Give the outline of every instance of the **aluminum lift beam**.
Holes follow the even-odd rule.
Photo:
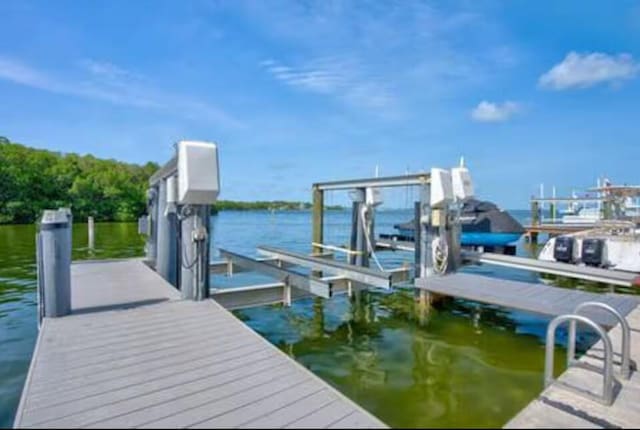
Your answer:
[[[477,263],[488,264],[560,276],[627,287],[640,286],[640,276],[634,273],[584,266],[579,266],[571,264],[549,261],[543,261],[526,257],[512,256],[493,253],[468,251],[462,250],[463,261],[470,263]],[[413,251],[414,247],[413,242],[399,241],[380,239],[376,243],[376,248],[382,250],[394,250]]]
[[[360,267],[341,262],[330,260],[326,260],[316,257],[296,253],[289,251],[267,246],[258,246],[258,251],[263,254],[287,262],[305,267],[314,270],[332,273],[363,284],[386,289],[390,289],[393,279],[393,273],[368,268]]]
[[[358,188],[366,188],[370,187],[377,188],[393,187],[419,185],[423,185],[429,183],[430,179],[430,173],[420,173],[408,175],[386,177],[357,179],[336,181],[317,183],[313,183],[313,188],[323,191],[332,190],[346,190]]]
[[[285,285],[307,291],[325,298],[329,298],[332,296],[330,283],[324,281],[320,278],[313,278],[296,272],[287,268],[278,267],[276,262],[272,260],[262,261],[226,250],[220,249],[221,256],[229,261],[234,265],[245,268],[246,270],[259,272],[277,279]]]

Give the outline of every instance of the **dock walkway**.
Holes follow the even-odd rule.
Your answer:
[[[140,260],[77,263],[72,265],[72,315],[60,318],[44,319],[15,421],[15,427],[75,428],[80,427],[134,427],[157,428],[186,427],[340,427],[384,427],[383,423],[334,389],[265,340],[213,300],[198,302],[181,300],[177,291]]]
[[[611,293],[600,294],[577,290],[560,288],[537,283],[530,283],[500,279],[465,273],[457,273],[441,277],[420,278],[416,280],[416,287],[435,293],[534,313],[554,317],[560,315],[573,313],[576,306],[581,303],[591,301],[596,301],[608,304],[625,316],[638,306],[640,300],[633,296]],[[589,310],[582,313],[601,325],[612,327],[617,324],[617,320],[609,314],[600,310]]]
[[[431,292],[550,316],[572,314],[578,304],[591,301],[606,303],[614,308],[627,319],[631,329],[631,344],[630,357],[633,363],[640,363],[640,302],[636,297],[611,293],[599,294],[570,289],[564,289],[545,285],[498,279],[463,273],[457,273],[452,275],[417,280],[417,286]],[[616,376],[617,386],[614,390],[614,403],[608,407],[594,400],[567,390],[555,383],[546,388],[540,395],[506,424],[504,428],[635,428],[640,421],[640,374],[635,370],[628,381]],[[559,381],[571,386],[596,394],[602,393],[603,343],[599,340],[580,360],[584,366],[571,366],[560,376]],[[588,309],[580,313],[603,326],[613,327],[608,333],[612,342],[614,353],[614,370],[619,370],[622,330],[616,319],[604,311]]]
[[[615,375],[619,385],[615,395],[614,403],[610,406],[606,406],[553,384],[543,391],[539,397],[532,402],[505,425],[505,428],[637,428],[640,421],[640,375],[636,369],[629,380],[625,380]],[[572,367],[559,377],[559,381],[596,393],[602,393],[602,375],[589,366]],[[637,308],[626,317],[631,329],[631,359],[637,363],[640,359],[640,308]],[[598,369],[602,369],[603,342],[598,342],[579,360]],[[615,352],[620,350],[622,331],[618,324],[609,333]],[[614,371],[618,370],[619,356],[614,362]]]

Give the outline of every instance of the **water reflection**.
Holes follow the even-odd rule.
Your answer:
[[[239,311],[238,315],[261,334],[347,395],[393,426],[423,427],[428,426],[500,426],[536,395],[542,387],[543,345],[538,335],[516,335],[519,327],[512,314],[502,309],[452,299],[428,310],[417,305],[411,290],[389,293],[378,291],[360,291],[350,298],[345,295],[326,301],[318,297],[296,303],[290,308],[275,306]],[[557,352],[557,372],[562,370],[561,348]],[[545,322],[537,319],[539,325],[544,326]]]

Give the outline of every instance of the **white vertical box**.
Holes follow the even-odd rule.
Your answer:
[[[217,147],[215,143],[192,141],[180,141],[178,145],[178,199],[180,204],[211,204],[215,202],[219,194],[219,169]]]

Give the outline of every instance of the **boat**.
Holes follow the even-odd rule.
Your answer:
[[[635,222],[627,221],[600,221],[596,227],[583,231],[550,238],[539,253],[538,260],[552,261],[603,268],[628,272],[640,273],[640,230]]]
[[[522,225],[506,211],[502,210],[492,202],[479,200],[472,197],[461,201],[460,220],[462,229],[461,236],[461,246],[468,246],[497,247],[511,245],[518,241],[525,231]],[[394,225],[400,236],[407,240],[414,240],[414,220]]]
[[[591,207],[579,205],[572,211],[563,211],[562,214],[563,215],[561,220],[563,224],[593,224],[601,220],[602,220],[602,210],[598,207]]]

